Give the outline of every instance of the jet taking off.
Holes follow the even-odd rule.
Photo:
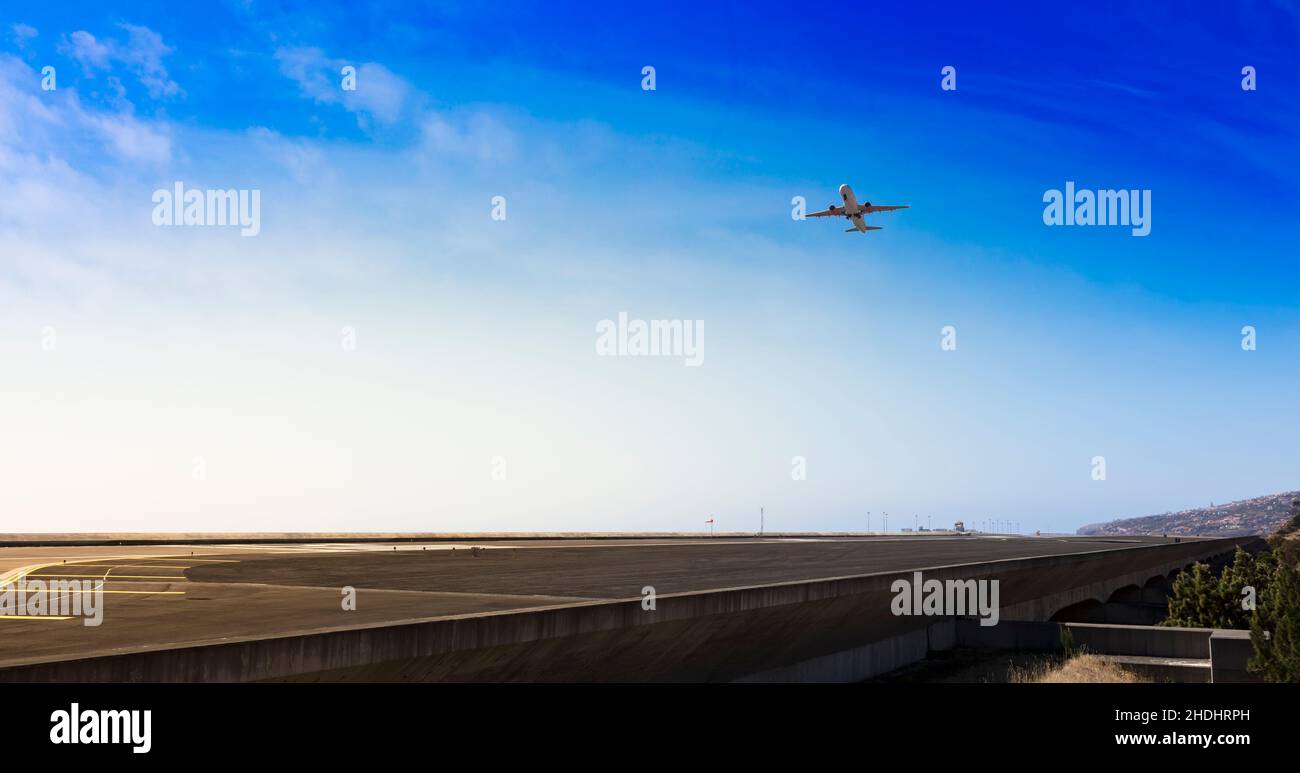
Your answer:
[[[845,205],[841,207],[831,204],[827,210],[806,214],[808,218],[816,217],[839,216],[848,218],[854,225],[845,232],[866,232],[870,230],[881,230],[881,227],[865,225],[864,215],[876,212],[890,211],[908,208],[908,205],[891,206],[881,205],[874,205],[869,202],[863,205],[859,205],[853,192],[849,185],[844,184],[838,189]]]

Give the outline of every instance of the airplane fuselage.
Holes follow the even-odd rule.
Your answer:
[[[863,215],[872,212],[872,203],[859,204],[851,187],[847,184],[843,184],[838,188],[844,206],[838,206],[834,204],[829,205],[828,211],[830,215],[842,216],[850,220],[853,226],[849,231],[865,232],[871,230],[880,230],[879,227],[866,225]]]
[[[832,204],[828,208],[837,214],[841,214],[846,217],[850,217],[873,205],[870,201],[860,206],[857,201],[854,193],[849,185],[843,184],[839,190],[844,204],[843,208]]]
[[[873,205],[870,201],[860,205],[850,186],[843,183],[839,188],[842,201],[842,206],[834,204],[829,205],[827,210],[806,214],[808,218],[833,217],[844,217],[850,220],[852,226],[848,231],[866,232],[872,230],[880,230],[880,226],[868,226],[863,216],[878,212],[906,209],[908,205]]]

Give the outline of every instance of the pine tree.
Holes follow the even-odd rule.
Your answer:
[[[1207,564],[1197,563],[1190,572],[1183,572],[1175,579],[1170,596],[1168,617],[1161,624],[1168,626],[1242,629],[1250,628],[1254,611],[1243,607],[1243,589],[1250,587],[1256,589],[1254,594],[1257,605],[1262,592],[1272,581],[1274,574],[1274,562],[1269,550],[1253,555],[1238,547],[1232,563],[1226,566],[1217,578]]]
[[[1300,683],[1300,570],[1287,561],[1279,561],[1271,580],[1261,594],[1259,607],[1251,622],[1251,637],[1255,652],[1247,667],[1267,681]]]
[[[1249,629],[1254,651],[1248,665],[1249,670],[1267,681],[1300,683],[1300,565],[1284,551],[1264,550],[1254,556],[1239,547],[1232,561],[1216,579],[1208,564],[1199,563],[1176,578],[1169,601],[1169,615],[1162,625],[1188,627]],[[1249,587],[1255,590],[1256,610],[1244,609],[1242,589]],[[1289,547],[1300,547],[1300,541],[1293,537],[1283,542]],[[1275,548],[1281,543],[1271,540]]]
[[[1261,572],[1261,558],[1252,555],[1238,546],[1232,563],[1224,568],[1215,591],[1217,604],[1221,605],[1216,619],[1225,623],[1206,626],[1226,628],[1245,629],[1250,627],[1253,610],[1245,609],[1242,602],[1247,597],[1241,592],[1246,588],[1254,588],[1257,603],[1260,588],[1268,583],[1270,576]]]
[[[1207,564],[1197,562],[1191,570],[1180,573],[1173,584],[1168,616],[1161,625],[1181,627],[1224,627],[1217,624],[1223,619],[1224,604],[1218,582]]]

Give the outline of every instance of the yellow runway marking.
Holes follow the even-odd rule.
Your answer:
[[[11,584],[16,584],[18,580],[23,579],[29,572],[42,570],[53,564],[44,565],[21,568],[10,573],[0,580],[0,587]]]
[[[68,620],[74,618],[70,616],[51,616],[29,615],[0,615],[0,619],[16,619],[33,620],[37,619],[46,620]]]
[[[143,564],[89,564],[78,563],[74,564],[65,564],[70,567],[103,568],[154,568],[177,569],[187,569],[192,567],[186,566]],[[56,566],[66,566],[64,565],[53,565]],[[47,566],[46,568],[52,568]]]
[[[105,594],[140,595],[186,595],[187,591],[158,591],[136,590],[101,590]],[[77,590],[63,589],[65,590],[43,591],[28,591],[30,595],[47,594],[95,593],[102,592],[98,589],[85,589]]]
[[[138,555],[75,557],[71,560],[65,558],[52,562],[13,569],[0,574],[0,588],[17,584],[18,580],[31,576],[40,576],[32,573],[52,568],[78,566],[108,567],[105,577],[118,565],[106,563],[121,560],[168,561],[186,561],[192,563],[239,563],[241,560],[227,559],[206,559],[193,556],[163,555]],[[192,567],[163,564],[157,568],[185,569]],[[65,577],[76,577],[76,575],[58,575]],[[185,578],[157,578],[161,579],[187,579]],[[98,575],[88,575],[85,577],[101,577]],[[85,562],[100,562],[94,565]]]
[[[149,560],[184,560],[209,563],[215,562],[222,563],[237,563],[241,562],[240,560],[226,559],[206,559],[194,557],[136,557],[139,558],[146,558]]]
[[[29,574],[28,577],[43,578],[86,578],[106,580],[110,579],[107,575],[89,574]],[[140,575],[114,575],[110,580],[125,579],[175,580],[186,580],[185,576],[162,576]]]

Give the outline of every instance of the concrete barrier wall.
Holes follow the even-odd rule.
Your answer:
[[[727,681],[743,679],[858,681],[918,660],[932,647],[935,618],[893,616],[890,584],[910,571],[659,596],[657,610],[643,611],[640,599],[578,603],[538,609],[472,615],[138,651],[111,656],[28,664],[0,670],[0,681],[169,681],[327,680],[342,681]],[[1116,589],[1235,548],[1243,539],[1236,538],[1138,546],[1100,552],[923,568],[925,579],[999,579],[1004,619],[1047,620],[1058,608],[1085,598],[1104,600]],[[956,636],[950,620],[938,636]]]
[[[1131,658],[1132,662],[1122,662],[1126,667],[1162,681],[1183,681],[1246,682],[1259,681],[1246,668],[1254,649],[1247,630],[1020,621],[1013,621],[993,627],[982,627],[974,620],[957,620],[954,629],[956,647],[978,649],[1054,652],[1061,650],[1062,629],[1069,629],[1076,647],[1095,654]],[[1140,663],[1139,658],[1170,661],[1165,663]]]
[[[1207,660],[1211,657],[1210,638],[1215,629],[1075,623],[1013,621],[994,627],[980,627],[974,620],[958,620],[956,627],[956,646],[977,649],[998,649],[1049,652],[1061,650],[1062,629],[1069,629],[1076,647],[1098,654],[1105,654]]]
[[[1065,626],[1070,630],[1076,646],[1093,652],[1120,654],[1147,657],[1206,659],[1210,657],[1209,639],[1210,629],[1145,626],[1081,624],[1069,623]]]
[[[1223,683],[1252,682],[1260,681],[1258,677],[1249,673],[1247,669],[1248,662],[1253,653],[1253,646],[1248,631],[1215,629],[1210,637],[1209,642],[1213,676],[1213,681]]]

